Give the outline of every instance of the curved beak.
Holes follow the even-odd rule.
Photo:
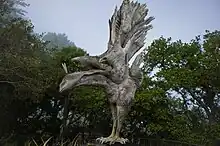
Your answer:
[[[60,87],[59,92],[62,93],[63,89],[62,90]]]
[[[62,86],[59,86],[59,92],[62,93],[65,89],[66,88],[62,88]]]

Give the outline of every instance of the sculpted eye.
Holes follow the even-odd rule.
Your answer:
[[[59,85],[64,86],[66,84],[66,80],[65,80]]]

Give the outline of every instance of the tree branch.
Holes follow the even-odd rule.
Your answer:
[[[0,83],[6,83],[11,84],[15,84],[17,82],[5,81],[0,81]]]
[[[207,115],[209,116],[211,114],[209,108],[205,105],[206,104],[202,102],[202,100],[195,96],[195,95],[192,91],[191,89],[186,89],[189,94],[190,92],[190,94],[195,101],[196,99],[196,103],[197,101],[199,105],[205,110]]]

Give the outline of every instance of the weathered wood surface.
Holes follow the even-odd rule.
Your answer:
[[[129,66],[129,62],[140,49],[144,46],[147,33],[153,26],[149,24],[154,18],[149,16],[147,19],[148,11],[146,4],[140,4],[139,2],[135,2],[127,0],[123,0],[123,1],[119,9],[116,7],[114,12],[109,22],[109,38],[107,51],[98,56],[85,56],[73,58],[72,61],[76,61],[80,63],[83,67],[83,71],[78,72],[70,73],[65,76],[60,84],[60,92],[79,86],[88,85],[97,86],[101,86],[106,89],[107,97],[109,101],[112,114],[113,124],[112,131],[110,136],[106,138],[100,138],[98,139],[101,143],[106,142],[114,143],[117,142],[125,144],[128,140],[120,137],[120,133],[122,126],[122,124],[129,111],[136,92],[137,88],[139,88],[142,82],[142,73],[139,67],[142,62],[143,57],[142,53],[137,56],[130,68]],[[68,73],[67,68],[64,66],[66,73]]]

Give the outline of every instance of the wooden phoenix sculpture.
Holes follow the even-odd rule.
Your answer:
[[[63,64],[64,69],[67,74],[63,79],[59,87],[60,92],[71,89],[78,86],[88,85],[97,86],[101,86],[105,88],[110,105],[111,110],[112,114],[113,124],[112,131],[109,137],[103,138],[103,137],[96,139],[102,143],[108,143],[112,144],[118,142],[124,144],[129,140],[124,138],[120,137],[120,131],[121,131],[123,122],[128,113],[135,95],[137,88],[140,87],[142,80],[142,73],[139,67],[142,62],[142,53],[138,54],[130,68],[128,63],[135,54],[144,46],[145,42],[145,38],[148,30],[149,30],[153,27],[149,23],[155,18],[153,17],[146,18],[148,11],[146,4],[140,4],[140,3],[127,0],[123,0],[123,2],[118,10],[116,6],[114,13],[109,21],[110,34],[107,51],[102,54],[98,56],[85,56],[73,58],[72,60],[80,63],[84,67],[83,71],[71,73],[68,73],[66,66]]]

